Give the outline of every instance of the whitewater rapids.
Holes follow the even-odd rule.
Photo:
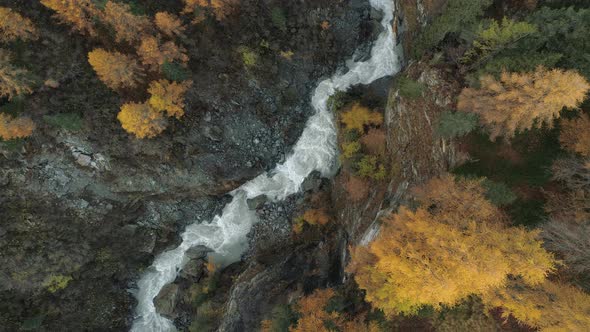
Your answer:
[[[392,27],[394,8],[393,0],[370,0],[371,6],[383,12],[384,16],[381,23],[385,29],[374,43],[369,60],[364,62],[353,62],[348,65],[349,70],[345,73],[320,82],[314,91],[311,102],[316,113],[308,119],[306,126],[292,153],[283,164],[279,164],[271,173],[262,174],[231,192],[234,199],[224,207],[221,215],[217,215],[208,223],[195,223],[187,227],[182,236],[183,241],[177,248],[164,252],[156,257],[152,265],[143,275],[138,282],[136,317],[131,332],[167,332],[176,330],[171,320],[160,316],[157,312],[153,301],[163,287],[174,281],[186,262],[186,252],[194,246],[203,245],[213,250],[216,263],[228,264],[239,260],[247,245],[247,235],[257,220],[256,213],[248,208],[247,199],[263,195],[274,201],[283,199],[290,195],[298,192],[303,181],[312,172],[317,170],[324,176],[331,176],[336,164],[338,151],[336,140],[336,130],[333,114],[327,108],[327,99],[337,91],[344,91],[353,85],[368,84],[380,78],[395,74],[400,69],[399,58],[395,45],[395,38]]]

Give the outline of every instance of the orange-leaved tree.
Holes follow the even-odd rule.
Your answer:
[[[0,138],[4,140],[8,140],[17,138],[21,138],[30,136],[35,128],[35,125],[31,119],[26,117],[19,117],[15,118],[4,113],[0,113]]]
[[[95,6],[95,2],[92,0],[40,0],[41,4],[55,11],[55,15],[61,22],[73,25],[74,29],[82,33],[87,33],[92,36],[96,36],[95,19],[102,17],[103,13]]]
[[[434,180],[415,192],[416,199],[422,205],[414,212],[404,207],[397,213],[385,218],[378,237],[366,247],[360,246],[352,249],[352,261],[347,271],[355,273],[354,277],[360,288],[366,290],[366,300],[389,315],[401,313],[414,314],[422,307],[428,305],[439,308],[443,305],[452,306],[471,294],[480,295],[505,286],[509,275],[521,276],[526,283],[533,285],[543,282],[547,273],[553,270],[555,265],[554,257],[543,249],[537,231],[505,226],[502,213],[485,198],[481,180],[455,179],[449,175]]]
[[[0,49],[0,97],[6,97],[10,100],[14,97],[23,94],[28,94],[32,92],[33,79],[31,79],[28,71],[24,69],[13,66],[10,62],[11,60],[11,56],[9,52],[3,49]]]
[[[169,36],[182,36],[186,28],[182,23],[182,21],[176,15],[165,12],[157,12],[154,19],[156,25],[160,31]]]
[[[195,14],[196,16],[193,22],[198,23],[204,19],[200,9],[211,9],[217,20],[223,20],[235,10],[238,3],[240,2],[237,0],[184,0],[185,6],[183,13],[188,14]]]
[[[364,132],[364,127],[370,125],[380,125],[383,121],[383,117],[380,113],[371,111],[367,108],[357,103],[354,103],[349,110],[342,113],[340,121],[344,124],[347,130],[351,130],[355,129],[362,133]]]
[[[590,85],[585,78],[575,71],[556,69],[548,70],[539,66],[534,72],[526,73],[502,73],[500,80],[496,80],[493,76],[487,75],[480,77],[480,89],[464,88],[459,97],[457,107],[460,111],[477,113],[483,126],[489,129],[492,139],[499,136],[512,137],[517,132],[546,124],[552,126],[554,119],[558,118],[563,107],[571,108],[576,107],[586,98],[586,94],[590,89]]]
[[[188,62],[188,57],[185,53],[184,49],[178,46],[173,41],[168,41],[162,44],[157,37],[149,36],[145,36],[142,40],[137,52],[140,57],[143,64],[149,66],[152,70],[157,71],[164,63],[177,61],[183,63]]]
[[[37,30],[31,21],[27,18],[25,18],[18,13],[9,8],[0,7],[0,41],[9,42],[19,39],[24,40],[32,40],[37,39],[38,35]]]
[[[579,117],[574,119],[567,119],[563,120],[560,135],[560,143],[565,149],[575,153],[577,153],[585,157],[590,157],[590,118],[587,114],[583,114]]]
[[[179,119],[184,115],[184,95],[193,82],[189,81],[185,81],[180,83],[163,80],[159,80],[151,82],[148,91],[151,95],[149,103],[152,108],[159,111],[165,111],[168,116],[173,116]]]
[[[148,33],[152,27],[150,19],[145,16],[134,15],[131,11],[131,7],[127,4],[119,3],[112,1],[108,1],[105,6],[104,15],[104,21],[108,24],[115,30],[117,42],[124,42],[133,43],[141,39],[143,34]]]
[[[149,138],[157,136],[166,129],[167,124],[167,120],[160,111],[157,111],[151,108],[148,103],[126,103],[121,106],[121,110],[117,117],[124,129],[128,132],[133,134],[139,138]]]
[[[109,52],[100,48],[89,52],[88,57],[89,62],[103,83],[104,82],[110,88],[115,90],[121,88],[132,88],[136,86],[141,82],[144,75],[142,68],[139,65],[136,60],[129,56],[118,52]]]
[[[590,296],[575,287],[547,280],[536,285],[529,285],[517,279],[509,282],[508,287],[497,289],[493,292],[483,296],[484,303],[490,307],[502,307],[504,317],[511,315],[523,322],[542,331],[587,331],[590,326]]]

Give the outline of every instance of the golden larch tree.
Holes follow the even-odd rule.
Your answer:
[[[508,275],[520,275],[529,284],[539,284],[555,266],[554,256],[542,249],[538,231],[529,231],[523,228],[508,227],[504,226],[502,213],[484,198],[480,180],[454,180],[450,175],[430,183],[421,191],[417,191],[417,199],[423,205],[414,212],[404,207],[397,213],[385,218],[377,239],[366,247],[360,246],[352,249],[352,259],[348,271],[354,273],[357,284],[366,291],[366,300],[389,315],[401,313],[414,314],[423,306],[428,305],[439,308],[443,305],[452,306],[472,294],[483,294],[505,285]],[[439,196],[440,192],[451,192],[447,195]],[[432,193],[429,188],[437,189]]]
[[[370,125],[380,125],[383,121],[383,117],[380,113],[371,111],[367,108],[355,102],[350,108],[350,109],[342,113],[340,120],[345,126],[347,130],[351,130],[355,129],[362,133],[364,132],[364,127]]]
[[[143,70],[139,65],[136,60],[127,55],[117,52],[109,52],[100,48],[92,51],[88,54],[88,58],[89,62],[101,80],[103,82],[112,89],[116,90],[120,88],[132,88],[138,85],[142,80],[144,76]]]
[[[329,320],[336,321],[340,320],[338,313],[334,312],[330,313],[326,312],[325,308],[328,304],[330,300],[335,294],[332,289],[328,288],[329,289],[317,289],[311,294],[300,299],[295,306],[295,310],[300,313],[301,318],[298,321],[296,326],[288,328],[290,332],[306,332],[310,331],[325,332],[329,332],[324,323]]]
[[[167,128],[167,121],[162,113],[153,109],[146,103],[126,103],[121,106],[121,110],[117,117],[123,128],[129,133],[133,134],[139,138],[151,138],[157,136]]]
[[[542,283],[531,286],[519,280],[511,280],[506,288],[501,288],[483,296],[484,303],[490,307],[502,307],[504,317],[511,315],[530,326],[537,328],[544,332],[579,331],[587,331],[590,326],[590,296],[573,286],[558,283],[547,280]]]
[[[177,61],[181,63],[185,63],[189,60],[184,49],[176,45],[174,42],[170,41],[161,44],[157,37],[149,36],[143,38],[137,52],[140,57],[143,64],[150,67],[152,70],[157,71],[164,63]]]
[[[86,33],[92,36],[96,36],[96,29],[94,23],[95,19],[102,17],[103,13],[95,5],[94,0],[40,0],[41,4],[50,9],[54,10],[56,12],[55,17],[64,23],[71,24],[75,30],[81,33]]]
[[[10,63],[11,59],[10,53],[4,49],[0,49],[0,97],[6,97],[10,100],[14,97],[19,95],[32,93],[33,80],[29,77],[29,73],[27,70],[16,67]]]
[[[166,80],[151,81],[148,91],[151,96],[149,100],[149,103],[152,108],[159,111],[165,111],[168,116],[173,116],[179,119],[184,115],[184,95],[193,82],[189,81],[186,81],[179,83]]]
[[[492,76],[488,75],[480,77],[480,89],[464,88],[459,97],[457,107],[459,111],[478,113],[481,122],[489,131],[492,138],[503,136],[510,138],[517,132],[546,124],[552,126],[554,119],[558,118],[562,109],[577,107],[585,99],[590,86],[583,76],[572,70],[565,71],[560,69],[554,69],[548,70],[540,66],[534,72],[526,73],[502,73],[499,81]]]
[[[577,153],[585,157],[590,157],[590,118],[587,114],[583,114],[579,117],[574,119],[567,119],[563,120],[560,135],[560,143],[565,149],[574,153]]]
[[[22,16],[18,13],[9,8],[0,7],[0,41],[5,42],[10,42],[18,39],[25,40],[35,40],[38,36],[37,30],[31,20]]]
[[[175,36],[182,36],[186,28],[182,23],[182,22],[178,16],[165,12],[158,12],[155,16],[154,21],[159,30],[170,37]]]
[[[4,113],[0,113],[0,138],[4,140],[9,140],[17,138],[22,138],[27,137],[31,135],[35,128],[35,124],[30,118],[24,117],[19,117],[15,118]]]
[[[123,42],[134,43],[142,38],[143,34],[149,33],[152,28],[152,26],[149,18],[145,16],[134,15],[131,11],[131,7],[126,4],[119,3],[112,1],[106,3],[104,14],[104,21],[115,29],[117,42]]]

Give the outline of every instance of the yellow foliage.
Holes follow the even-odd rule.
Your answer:
[[[4,49],[0,49],[0,97],[6,97],[10,100],[14,97],[19,95],[32,93],[32,87],[33,81],[28,77],[29,75],[28,71],[14,66],[10,63],[11,57],[9,53]]]
[[[576,107],[585,99],[590,86],[583,76],[574,71],[565,71],[558,69],[548,70],[540,66],[535,72],[527,73],[503,73],[499,82],[492,76],[487,75],[480,78],[481,89],[465,88],[460,94],[457,107],[460,111],[477,113],[483,125],[489,129],[492,138],[502,135],[509,137],[514,136],[515,132],[540,126],[544,123],[551,126],[554,119],[559,118],[559,113],[564,107],[571,108]]]
[[[28,18],[25,18],[18,13],[9,8],[0,7],[0,41],[7,42],[13,41],[18,39],[25,40],[32,40],[37,39],[38,35],[36,28]]]
[[[563,147],[571,152],[578,153],[585,157],[590,157],[590,117],[583,113],[582,116],[578,118],[569,120],[568,118],[562,122],[562,126],[560,134],[560,142]]]
[[[497,290],[484,296],[484,302],[491,307],[502,307],[504,316],[512,315],[519,320],[544,332],[581,331],[587,331],[590,326],[590,296],[572,286],[553,282],[548,280],[535,286],[526,285],[516,279],[510,282],[509,287]]]
[[[380,125],[383,121],[383,116],[377,112],[373,112],[357,103],[352,105],[351,109],[341,114],[341,121],[345,126],[347,130],[357,129],[362,134],[364,131],[364,126],[371,125]]]
[[[184,115],[184,95],[193,82],[189,81],[185,81],[181,83],[166,81],[168,80],[159,80],[151,82],[148,92],[151,94],[149,101],[150,106],[154,109],[160,111],[165,111],[169,116],[173,116],[179,119]]]
[[[9,140],[17,138],[22,138],[30,136],[35,128],[35,125],[31,119],[24,117],[14,118],[4,113],[0,113],[0,137],[4,140]]]
[[[186,28],[182,25],[182,21],[175,15],[165,12],[158,12],[155,16],[155,23],[159,30],[168,36],[172,36],[176,35],[178,36],[182,35]]]
[[[166,119],[161,112],[151,109],[147,103],[127,103],[121,106],[121,110],[117,117],[124,129],[129,133],[133,134],[139,138],[149,138],[157,136],[166,128],[167,124]]]
[[[96,31],[93,23],[95,19],[102,17],[102,12],[97,8],[92,0],[40,0],[41,4],[57,12],[55,16],[64,23],[73,24],[74,29],[82,33],[87,33],[92,36],[96,36]]]
[[[335,322],[341,320],[336,312],[329,313],[324,310],[330,300],[334,295],[334,291],[331,289],[319,289],[314,291],[311,295],[301,298],[295,306],[295,310],[299,312],[301,316],[297,323],[297,327],[290,327],[289,332],[308,332],[312,331],[317,332],[330,332],[324,325],[324,322],[330,320]]]
[[[555,262],[553,256],[542,248],[538,236],[538,231],[529,231],[523,228],[508,228],[494,218],[501,218],[501,213],[481,196],[483,191],[477,181],[467,180],[455,186],[448,178],[427,185],[417,199],[425,205],[414,212],[402,207],[399,212],[384,219],[380,233],[374,242],[367,247],[357,247],[352,250],[352,260],[348,270],[355,273],[355,279],[361,289],[366,290],[366,300],[389,315],[400,313],[412,314],[426,304],[438,308],[445,304],[451,306],[471,294],[483,294],[495,289],[503,287],[509,275],[521,275],[528,284],[537,284],[543,281],[547,273],[554,269]],[[452,193],[438,198],[437,192],[430,193],[428,188],[433,188],[442,185],[438,192],[447,190]]]
[[[108,52],[100,48],[92,51],[88,54],[88,58],[89,62],[101,80],[109,87],[115,90],[121,88],[131,88],[137,86],[141,81],[144,75],[143,70],[135,60],[129,56],[116,52]]]
[[[132,43],[140,39],[142,35],[151,29],[151,23],[148,17],[144,16],[138,16],[131,13],[131,9],[129,5],[112,1],[107,1],[104,12],[104,21],[115,29],[117,42],[122,42],[124,41]]]
[[[188,62],[188,57],[184,52],[186,51],[182,48],[178,47],[175,43],[171,41],[161,44],[156,37],[149,36],[143,38],[137,52],[140,57],[143,64],[149,66],[156,71],[166,62],[172,62],[177,60],[183,63]]]

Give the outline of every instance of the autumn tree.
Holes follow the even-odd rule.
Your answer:
[[[42,5],[55,11],[55,15],[61,22],[73,25],[74,30],[94,36],[96,36],[95,19],[102,17],[102,13],[95,5],[94,0],[40,0]]]
[[[386,132],[382,129],[370,128],[367,134],[361,137],[360,141],[365,148],[370,154],[377,155],[384,155],[386,147]]]
[[[184,0],[185,4],[184,8],[183,13],[188,14],[194,14],[195,16],[194,23],[197,23],[203,20],[205,18],[200,13],[201,9],[208,9],[212,11],[218,21],[223,20],[234,11],[239,2],[238,0]]]
[[[184,115],[184,95],[193,82],[189,81],[185,81],[180,83],[164,80],[152,81],[148,90],[151,95],[149,103],[152,108],[159,111],[165,111],[168,116],[173,116],[179,119]]]
[[[352,250],[352,261],[347,271],[354,273],[357,284],[366,291],[366,300],[389,315],[400,313],[413,314],[427,304],[439,309],[443,305],[452,306],[471,294],[482,294],[504,286],[509,275],[521,276],[527,284],[535,285],[543,282],[547,273],[553,270],[555,264],[553,256],[542,248],[538,236],[539,232],[504,226],[502,213],[487,200],[480,180],[455,179],[448,175],[432,181],[415,191],[416,199],[421,206],[414,212],[402,206],[399,212],[384,219],[377,239],[366,247],[357,247]]]
[[[151,28],[151,23],[149,17],[134,15],[131,11],[131,7],[127,4],[119,3],[112,1],[108,1],[105,6],[104,13],[104,21],[112,27],[113,27],[116,33],[116,38],[117,42],[124,42],[133,43],[141,39],[144,33],[148,33]]]
[[[25,40],[35,40],[38,36],[37,30],[29,18],[25,18],[18,13],[9,8],[0,7],[0,41],[5,42],[10,42],[18,39]]]
[[[371,111],[366,107],[362,106],[358,103],[354,103],[349,109],[341,114],[340,120],[345,126],[346,130],[357,130],[361,133],[365,132],[364,131],[364,127],[370,125],[380,125],[383,121],[383,117],[380,113]]]
[[[137,52],[140,57],[143,64],[149,66],[152,70],[157,71],[166,63],[177,61],[181,63],[185,63],[189,60],[184,49],[178,46],[173,41],[168,41],[162,44],[157,37],[149,36],[143,38]]]
[[[558,69],[548,70],[540,66],[535,72],[527,73],[502,73],[500,81],[489,75],[481,76],[480,81],[481,89],[465,88],[460,94],[457,107],[460,111],[477,113],[482,124],[490,130],[491,137],[495,138],[501,135],[512,137],[516,132],[535,127],[539,127],[544,124],[552,125],[554,119],[559,117],[559,112],[565,107],[570,108],[577,107],[586,97],[590,84],[580,75],[574,71],[565,71]]]
[[[187,29],[183,26],[182,22],[176,15],[165,12],[157,12],[154,19],[156,25],[160,31],[167,35],[171,37],[174,36],[183,36],[184,31]]]
[[[572,286],[553,282],[548,280],[535,285],[526,284],[520,280],[510,280],[508,287],[499,288],[483,297],[485,303],[491,307],[502,307],[504,316],[512,315],[517,319],[533,327],[538,328],[542,331],[586,331],[590,325],[590,296]]]
[[[575,223],[585,222],[590,220],[590,161],[572,157],[559,159],[554,162],[551,168],[553,175],[553,180],[561,184],[565,190],[562,192],[547,192],[547,202],[545,206],[546,212],[553,218]]]
[[[360,177],[350,175],[348,176],[344,185],[349,198],[354,202],[360,201],[364,199],[368,196],[369,192],[369,182],[366,180]]]
[[[15,118],[3,113],[0,113],[0,138],[4,140],[9,140],[17,138],[22,138],[30,136],[35,128],[35,125],[31,119],[26,117],[19,117]]]
[[[585,157],[590,157],[590,118],[587,114],[583,114],[579,117],[574,119],[567,119],[563,120],[560,135],[560,143],[565,149],[575,153],[577,153]]]
[[[9,52],[3,49],[0,49],[0,97],[6,97],[10,100],[19,95],[32,93],[33,82],[28,71],[17,67],[11,64],[11,56]]]
[[[89,62],[101,80],[109,87],[114,90],[121,88],[132,88],[136,86],[142,81],[144,74],[142,69],[139,65],[136,60],[127,55],[117,52],[109,52],[101,48],[91,51],[88,55]]]
[[[151,138],[156,136],[166,129],[167,121],[162,112],[156,111],[150,107],[148,103],[127,103],[121,106],[121,110],[117,117],[124,129],[139,138]]]

